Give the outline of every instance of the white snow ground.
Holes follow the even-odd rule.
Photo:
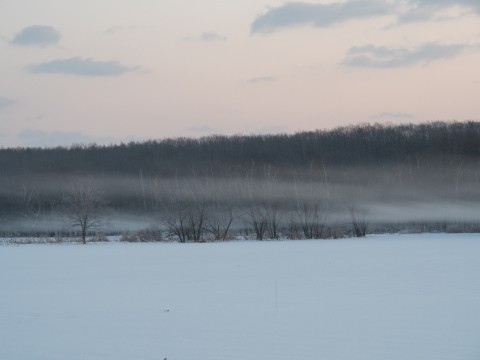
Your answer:
[[[0,360],[199,360],[344,360],[447,360],[480,360],[480,235],[443,235],[422,235],[373,236],[362,240],[241,242],[206,244],[121,244],[0,246]]]

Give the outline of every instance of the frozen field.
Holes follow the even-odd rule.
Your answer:
[[[364,240],[241,242],[210,244],[121,244],[0,246],[0,360],[170,360],[420,360],[480,360],[480,235],[398,235],[370,237]]]

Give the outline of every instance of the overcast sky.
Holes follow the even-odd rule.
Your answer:
[[[207,0],[0,0],[0,146],[38,146],[92,142],[108,143],[125,140],[218,134],[291,132],[366,122],[414,122],[440,120],[480,120],[480,0],[351,0],[347,1]]]

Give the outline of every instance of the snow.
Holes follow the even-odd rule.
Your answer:
[[[13,360],[190,360],[319,360],[391,360],[420,359],[445,360],[480,359],[480,235],[423,234],[419,235],[385,235],[356,239],[320,241],[243,241],[209,244],[178,244],[172,243],[138,244],[109,243],[82,245],[29,245],[0,246],[0,359]]]

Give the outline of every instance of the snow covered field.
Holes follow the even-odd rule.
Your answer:
[[[415,235],[375,236],[360,240],[241,242],[209,244],[120,244],[0,246],[0,360],[181,360],[324,360],[443,360],[480,359],[480,235],[438,235]]]

